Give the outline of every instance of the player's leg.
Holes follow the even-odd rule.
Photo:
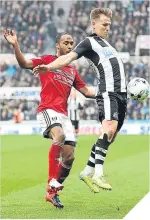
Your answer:
[[[78,136],[79,128],[79,121],[75,120],[73,120],[71,121],[74,128],[75,133],[76,143],[77,143]]]
[[[62,203],[60,201],[59,196],[57,192],[60,190],[62,190],[64,186],[60,183],[57,180],[57,171],[59,164],[61,152],[65,140],[65,136],[61,127],[52,125],[54,126],[54,127],[50,129],[49,136],[50,137],[52,138],[53,142],[51,147],[49,151],[49,165],[48,180],[47,193],[45,199],[50,202],[55,206],[59,208],[63,208],[64,207]]]
[[[63,147],[62,146],[61,154],[61,158],[59,162],[57,173],[57,179],[59,183],[63,183],[68,176],[72,167],[72,166],[74,159],[74,152],[75,142],[70,141],[66,141]]]
[[[52,138],[53,142],[51,147],[49,151],[49,169],[48,184],[52,184],[53,180],[56,180],[57,178],[57,171],[59,162],[61,158],[61,154],[62,148],[64,144],[65,140],[65,136],[62,127],[52,125],[54,126],[54,127],[50,129],[48,136]]]
[[[59,208],[63,208],[63,206],[59,199],[59,197],[57,193],[57,191],[62,190],[63,186],[63,185],[59,183],[56,179],[56,174],[57,168],[59,161],[61,149],[64,144],[65,138],[61,123],[61,120],[58,113],[52,110],[49,109],[39,113],[37,116],[37,120],[39,121],[44,132],[43,131],[43,136],[46,138],[51,138],[53,141],[51,148],[50,147],[48,158],[49,158],[48,179],[47,191],[45,199],[50,202],[55,206]]]
[[[65,136],[65,142],[61,152],[61,161],[60,159],[59,164],[57,172],[58,174],[57,179],[61,184],[66,179],[69,174],[72,167],[72,166],[74,159],[74,149],[76,144],[75,140],[74,131],[72,124],[70,120],[67,116],[63,115],[62,116],[62,126]]]
[[[127,104],[126,94],[122,95],[119,97],[117,103],[118,101],[118,120],[117,131],[115,132],[111,141],[111,143],[114,141],[118,133],[118,132],[121,128],[123,124],[124,120],[126,114]],[[95,143],[92,148],[90,156],[86,166],[82,172],[81,170],[80,177],[82,179],[87,179],[89,175],[90,176],[93,176],[93,174],[95,166],[95,152],[96,146],[97,144]],[[98,163],[97,165],[99,177],[100,175],[102,178],[102,183],[103,185],[103,180],[106,184],[105,183],[105,187],[110,188],[110,184],[109,186],[106,180],[104,180],[103,173],[103,168],[104,160],[106,156],[107,150],[106,153],[100,156],[103,156],[103,160],[101,162],[103,163]],[[104,113],[102,105],[101,106],[100,110],[101,108],[100,115],[101,115],[100,120],[103,120],[103,117]],[[102,129],[99,139],[102,139],[104,133]],[[116,107],[114,106],[116,108],[113,108],[114,110],[117,109],[117,105]],[[106,126],[106,131],[108,130]],[[108,143],[108,147],[109,145],[110,143]],[[100,103],[102,104],[104,103]],[[104,126],[105,128],[105,125]]]
[[[96,143],[94,143],[92,147],[90,155],[86,165],[84,169],[85,170],[82,170],[80,174],[83,175],[83,174],[87,176],[91,176],[92,177],[94,173],[95,167],[95,149]],[[101,128],[100,137],[103,133]]]
[[[88,187],[89,187],[92,192],[97,193],[99,192],[99,188],[97,186],[93,185],[93,183],[92,179],[95,167],[95,145],[96,147],[95,143],[92,147],[91,151],[90,156],[86,165],[84,169],[81,171],[79,176],[80,180],[84,181]]]
[[[75,132],[76,142],[77,142],[79,130],[79,121],[75,121]]]
[[[93,183],[97,186],[101,188],[111,190],[112,188],[110,184],[104,179],[103,169],[103,165],[107,154],[109,145],[111,144],[113,139],[115,135],[117,130],[117,126],[118,122],[114,120],[108,121],[103,119],[102,124],[104,134],[100,136],[95,145],[95,170],[92,180],[93,178]]]
[[[95,145],[95,172],[93,176],[93,183],[96,184],[96,179],[98,183],[99,182],[98,186],[102,188],[111,190],[112,187],[107,182],[104,178],[103,173],[103,166],[108,150],[109,145],[110,145],[113,138],[114,137],[117,130],[118,120],[118,103],[117,98],[114,93],[110,93],[106,92],[97,96],[96,99],[98,105],[99,111],[99,118],[102,125],[102,129],[103,133],[102,134],[98,139]]]
[[[95,172],[93,178],[93,183],[102,188],[111,190],[112,187],[110,185],[104,178],[103,173],[103,166],[108,150],[109,145],[113,142],[117,134],[123,123],[121,115],[123,114],[125,117],[124,110],[124,105],[125,107],[124,99],[121,98],[123,97],[117,94],[111,94],[107,96],[106,95],[106,100],[104,96],[102,102],[99,103],[101,107],[100,116],[100,120],[102,121],[102,125],[103,131],[104,134],[102,138],[100,137],[98,141],[97,141],[95,153]],[[124,121],[124,116],[123,119]]]
[[[105,95],[100,94],[97,98],[97,102],[99,110],[99,118],[102,124],[102,129],[100,137],[98,139],[94,145],[93,145],[90,157],[88,161],[87,165],[80,175],[80,178],[83,178],[83,176],[87,177],[88,176],[92,176],[92,181],[95,185],[95,179],[102,179],[103,185],[102,183],[102,188],[111,189],[111,186],[104,180],[103,175],[103,166],[105,158],[107,154],[108,148],[114,135],[116,131],[117,125],[117,121],[115,120],[111,120],[111,115],[112,111],[111,110],[112,102],[115,110],[116,112],[117,105],[116,98],[111,98],[112,101],[110,102],[110,98],[108,93],[103,94]],[[93,171],[95,167],[95,171],[93,176]],[[106,118],[108,119],[110,120],[106,120]]]

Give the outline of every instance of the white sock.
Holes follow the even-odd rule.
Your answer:
[[[101,164],[96,164],[95,166],[95,170],[94,177],[99,177],[103,175],[103,165]]]
[[[94,171],[94,167],[93,167],[86,165],[86,166],[83,171],[85,175],[89,175],[92,176]]]

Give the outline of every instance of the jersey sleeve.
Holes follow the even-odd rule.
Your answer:
[[[33,58],[32,60],[34,67],[39,66],[37,65],[47,64],[51,63],[54,59],[53,56],[49,55],[45,55],[37,58]]]
[[[39,65],[42,65],[43,63],[43,61],[41,57],[37,58],[33,58],[32,60],[34,68],[35,67]]]
[[[74,79],[73,87],[77,89],[77,90],[86,86],[85,82],[82,80],[78,72],[77,71],[78,70],[75,70],[76,72],[75,81]]]
[[[88,38],[86,38],[78,44],[74,49],[73,51],[77,53],[78,55],[77,59],[78,59],[83,56],[86,56],[86,53],[92,49],[90,41]]]

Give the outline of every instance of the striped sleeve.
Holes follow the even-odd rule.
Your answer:
[[[85,56],[88,51],[92,49],[91,46],[90,40],[87,38],[86,38],[78,44],[74,49],[75,50],[72,50],[78,54],[77,60],[78,59],[83,56]]]

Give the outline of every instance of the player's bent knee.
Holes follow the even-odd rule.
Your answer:
[[[75,161],[74,153],[70,152],[72,153],[67,154],[64,158],[64,164],[68,166],[72,166],[74,159]]]
[[[108,140],[111,140],[112,141],[115,135],[116,131],[116,129],[112,128],[110,128],[107,130]]]

